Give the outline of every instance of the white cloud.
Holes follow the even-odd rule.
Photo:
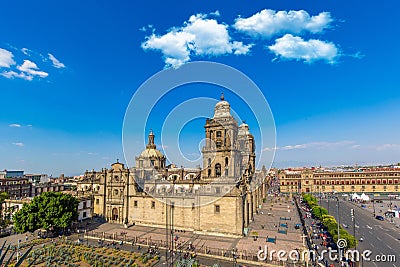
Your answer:
[[[22,48],[21,50],[23,53],[24,54],[28,56],[30,56],[30,54],[31,50],[27,48]]]
[[[66,66],[57,59],[52,54],[48,53],[49,58],[52,62],[54,67],[57,68],[63,68]]]
[[[232,42],[228,32],[227,25],[218,23],[215,19],[208,19],[207,15],[201,14],[191,16],[187,22],[181,27],[173,28],[164,35],[156,35],[155,33],[146,37],[146,41],[142,43],[143,50],[158,50],[162,52],[167,67],[171,66],[176,68],[189,61],[191,55],[204,56],[216,56],[230,54],[240,55],[249,53],[250,49],[252,45],[245,45],[241,42],[236,41]],[[211,15],[219,15],[219,12],[215,12]]]
[[[376,150],[380,151],[391,150],[399,150],[400,148],[400,144],[382,144],[384,145],[380,145],[376,147]]]
[[[305,10],[293,11],[278,11],[267,9],[265,9],[247,18],[237,18],[233,27],[237,30],[243,32],[252,37],[268,38],[277,34],[288,33],[299,34],[303,32],[320,33],[325,29],[330,27],[330,24],[333,20],[329,12],[322,12],[315,16],[310,16]]]
[[[314,39],[311,39],[307,41],[303,40],[301,37],[297,37],[290,34],[287,34],[282,37],[275,40],[275,44],[268,47],[275,55],[283,59],[292,60],[303,60],[308,63],[311,63],[318,60],[324,60],[331,64],[335,63],[335,59],[339,56],[339,51],[337,47],[332,43]]]
[[[22,72],[18,73],[14,71],[6,71],[2,73],[0,73],[0,75],[1,75],[7,78],[21,78],[30,81],[33,79],[33,76]]]
[[[19,124],[10,124],[9,127],[14,127],[19,128],[22,126]]]
[[[17,65],[17,69],[24,73],[25,73],[28,75],[34,76],[38,76],[42,78],[44,78],[48,76],[48,73],[38,70],[38,69],[37,65],[33,62],[29,60],[24,60],[24,62],[22,65],[18,66]]]
[[[24,143],[20,142],[14,142],[16,143],[11,143],[16,146],[23,147],[24,145]]]
[[[0,67],[9,68],[11,67],[9,66],[16,64],[16,63],[13,58],[14,57],[13,53],[7,50],[0,48]]]

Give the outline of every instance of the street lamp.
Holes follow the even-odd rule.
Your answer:
[[[372,199],[373,207],[373,216],[375,217],[376,216],[375,205],[375,199],[374,198],[375,198],[373,194],[373,200]]]
[[[340,224],[339,207],[339,198],[338,196],[336,197],[337,201],[337,232],[338,236],[337,243],[339,242],[340,238]],[[339,260],[341,263],[342,257],[341,251],[339,246],[338,245],[339,255]]]
[[[354,209],[351,209],[351,217],[353,224],[353,234],[355,241],[356,239],[356,232],[355,228],[356,230],[355,224],[356,226],[355,218],[355,214]],[[355,249],[357,249],[357,240],[355,243]]]
[[[233,248],[232,251],[233,263],[233,267],[236,267],[237,259],[236,248]]]
[[[17,263],[19,260],[19,254],[20,244],[21,240],[19,239],[18,238],[17,247]]]

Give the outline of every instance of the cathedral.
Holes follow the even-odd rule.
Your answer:
[[[248,226],[262,201],[265,196],[265,188],[264,179],[266,174],[255,169],[255,142],[247,124],[243,123],[240,126],[230,112],[230,105],[222,95],[220,101],[215,105],[213,117],[206,120],[204,128],[206,140],[205,145],[202,149],[203,168],[189,168],[177,167],[173,164],[167,165],[166,158],[156,146],[154,133],[151,131],[148,136],[148,143],[142,153],[135,158],[135,167],[129,168],[118,161],[112,164],[110,169],[105,168],[99,171],[86,171],[83,178],[78,184],[77,189],[79,193],[91,195],[94,203],[93,213],[104,218],[108,222],[119,223],[128,225],[139,225],[192,231],[198,234],[233,236],[242,236],[247,234]]]

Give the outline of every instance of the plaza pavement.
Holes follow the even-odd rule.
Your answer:
[[[177,231],[173,234],[178,237],[175,243],[180,250],[188,250],[189,246],[194,247],[196,253],[206,254],[223,257],[232,257],[232,252],[235,248],[239,259],[252,260],[256,260],[259,249],[263,249],[267,246],[269,253],[272,249],[276,251],[283,250],[287,252],[294,250],[303,248],[302,229],[295,229],[295,225],[301,222],[296,209],[294,203],[280,199],[274,199],[270,198],[263,204],[254,217],[254,221],[250,223],[247,237],[237,238],[212,236],[208,235],[201,235],[188,231]],[[99,225],[89,232],[89,236],[93,236],[101,238],[120,240],[148,245],[156,245],[161,247],[165,246],[166,236],[166,230],[162,228],[149,227],[136,225],[126,228],[122,225],[118,224],[105,223]],[[276,243],[267,242],[267,237],[276,239]],[[278,230],[287,230],[287,234],[282,233],[278,233]],[[280,225],[287,222],[287,228]],[[254,235],[256,231],[258,235],[255,241]],[[290,218],[290,220],[281,220],[281,218]]]

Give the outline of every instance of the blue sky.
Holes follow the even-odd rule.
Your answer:
[[[167,67],[177,67],[188,62],[200,60],[213,61],[229,65],[241,71],[255,82],[265,95],[275,118],[277,137],[276,147],[262,147],[264,151],[277,150],[273,165],[278,167],[345,164],[392,163],[400,161],[399,117],[400,111],[399,69],[400,47],[399,21],[392,13],[400,7],[398,1],[267,1],[263,0],[241,1],[120,1],[116,4],[110,1],[6,1],[0,5],[0,91],[2,101],[0,115],[0,169],[22,169],[28,172],[75,175],[85,171],[109,166],[116,158],[123,159],[121,136],[124,114],[131,98],[139,86],[151,76]],[[204,134],[201,119],[187,125],[180,138],[183,152],[189,154],[198,153],[198,143]],[[187,87],[183,93],[169,96],[179,102],[200,95],[197,86]],[[221,88],[203,90],[205,97],[219,98]],[[161,126],[156,114],[152,125],[145,126],[156,129]],[[169,105],[158,110],[167,112]],[[210,105],[210,117],[214,109]]]

